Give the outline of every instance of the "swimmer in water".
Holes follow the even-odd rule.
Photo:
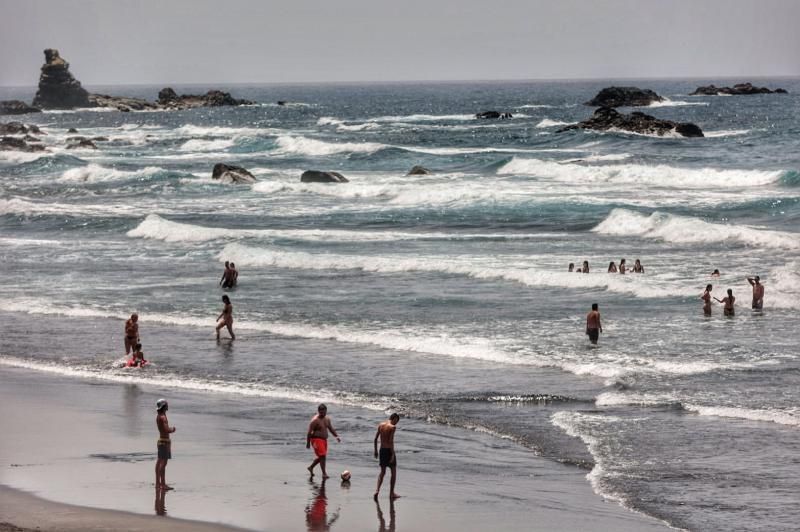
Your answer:
[[[735,297],[733,296],[732,289],[728,289],[726,293],[729,295],[721,300],[715,297],[714,299],[719,303],[723,304],[723,314],[726,316],[734,316],[735,314],[734,305],[735,301]]]
[[[752,298],[752,309],[757,310],[763,310],[764,286],[760,283],[760,279],[759,275],[754,277],[747,277],[748,281],[752,287],[753,291]]]
[[[618,270],[620,274],[624,274],[627,272],[626,259],[622,258],[619,263],[619,266]]]
[[[704,303],[703,307],[703,311],[706,316],[710,316],[712,307],[711,306],[711,301],[712,297],[711,294],[712,288],[712,284],[708,284],[704,292],[700,297]]]
[[[598,343],[599,335],[602,331],[602,327],[597,303],[592,303],[591,311],[587,314],[586,327],[586,333],[589,337],[590,341],[594,346]]]
[[[569,263],[568,268],[568,272],[574,272],[574,263]]]
[[[633,273],[644,273],[644,269],[639,259],[636,259],[635,262],[633,269]]]
[[[582,269],[580,271],[583,273],[590,273],[589,264],[587,260],[583,261]]]
[[[611,261],[608,268],[608,273],[617,273],[618,271],[616,264],[614,261]]]

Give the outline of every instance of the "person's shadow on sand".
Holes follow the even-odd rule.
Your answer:
[[[167,490],[160,489],[156,489],[155,504],[155,512],[157,516],[167,516],[167,510],[165,504],[165,497]]]
[[[327,517],[327,501],[325,489],[326,480],[322,480],[321,484],[317,485],[313,480],[309,480],[312,490],[312,497],[305,509],[306,524],[309,532],[326,531],[330,530],[335,521],[339,518],[339,508],[329,521]]]
[[[387,529],[386,522],[380,504],[377,499],[375,500],[379,525],[378,532],[395,532],[396,528],[395,500],[390,500],[389,515],[389,524]]]

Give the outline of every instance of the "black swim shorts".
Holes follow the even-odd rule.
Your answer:
[[[381,467],[387,467],[396,465],[396,457],[393,449],[389,448],[380,448],[379,453],[379,463]]]
[[[158,459],[167,459],[167,460],[171,459],[171,443],[167,442],[159,442],[157,443]]]
[[[587,328],[587,333],[591,342],[594,343],[598,342],[599,336],[599,329],[595,328],[589,328],[588,330]]]

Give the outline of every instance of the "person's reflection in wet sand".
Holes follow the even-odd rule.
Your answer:
[[[312,488],[312,492],[313,498],[305,508],[307,528],[309,532],[324,531],[330,530],[335,521],[339,518],[339,508],[334,514],[332,518],[328,521],[327,514],[327,500],[325,490],[326,481],[324,479],[319,486],[312,480],[308,480]]]
[[[156,489],[155,505],[155,509],[156,515],[161,516],[166,516],[167,512],[165,504],[165,500],[166,490],[160,489]]]
[[[395,532],[396,528],[395,511],[395,501],[392,499],[390,499],[389,517],[389,525],[387,529],[386,524],[384,517],[380,504],[377,499],[375,500],[379,525],[378,532]]]

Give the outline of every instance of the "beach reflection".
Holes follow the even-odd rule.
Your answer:
[[[339,508],[333,515],[328,521],[327,510],[328,503],[325,489],[326,481],[322,480],[321,484],[317,485],[313,480],[309,480],[312,492],[312,497],[305,509],[306,524],[309,532],[329,531],[339,516]]]
[[[123,408],[124,416],[120,416],[124,423],[125,432],[129,436],[135,437],[139,435],[141,431],[141,414],[140,401],[142,393],[140,388],[134,384],[124,386],[123,401]]]
[[[390,500],[389,513],[389,523],[387,528],[385,519],[380,504],[377,499],[375,500],[376,504],[377,514],[379,522],[379,532],[395,532],[396,528],[396,522],[395,505],[394,500]]]
[[[166,516],[167,512],[165,502],[165,498],[167,490],[156,489],[155,504],[155,511],[156,515],[161,516]]]

